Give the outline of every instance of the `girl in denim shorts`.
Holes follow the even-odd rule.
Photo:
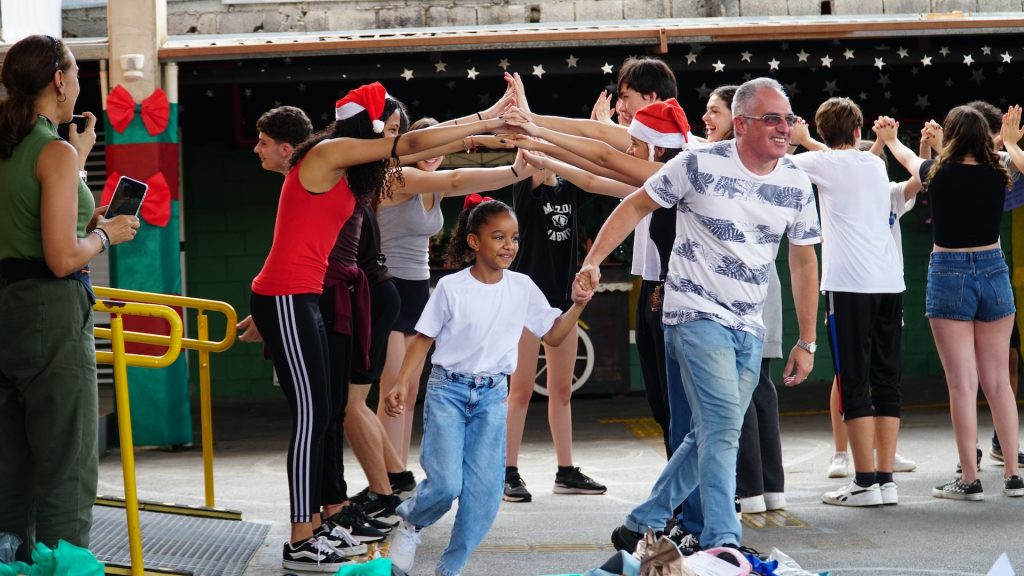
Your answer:
[[[1015,310],[1008,269],[1000,244],[999,232],[1009,175],[995,149],[984,117],[970,106],[959,106],[949,111],[943,124],[944,144],[935,160],[922,160],[896,139],[896,123],[884,116],[875,123],[875,131],[915,179],[928,185],[933,214],[933,249],[929,264],[926,289],[926,312],[947,379],[951,414],[963,474],[933,489],[934,497],[976,501],[985,499],[978,473],[975,442],[977,434],[976,398],[979,382],[988,401],[996,433],[1005,450],[1014,455],[1018,448],[1018,418],[1015,400],[1009,387],[1008,352]],[[1003,144],[1018,166],[1024,166],[1024,154],[1015,143],[1021,138],[1020,107],[1014,106],[1003,116]],[[1024,481],[1020,477],[1016,460],[1011,458],[1005,461],[1003,491],[1006,496],[1024,496]]]
[[[420,462],[426,477],[418,486],[415,494],[397,509],[402,520],[389,551],[394,565],[407,572],[412,568],[420,530],[438,521],[458,498],[459,505],[449,543],[434,574],[449,576],[461,574],[472,552],[486,535],[496,515],[503,493],[508,380],[517,363],[518,342],[524,328],[555,347],[572,331],[593,290],[584,291],[574,282],[572,306],[564,314],[549,305],[545,296],[528,276],[508,270],[518,251],[519,236],[517,219],[508,205],[475,194],[468,197],[452,235],[448,261],[459,266],[473,259],[472,266],[440,279],[416,325],[416,332],[402,365],[398,382],[407,384],[424,359],[432,343],[436,343],[425,400]],[[407,387],[401,383],[385,397],[385,407],[392,417],[404,414]]]

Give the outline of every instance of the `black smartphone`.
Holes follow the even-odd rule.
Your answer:
[[[104,217],[109,219],[119,215],[125,215],[138,216],[139,211],[148,189],[148,185],[142,182],[129,178],[125,176],[121,176],[113,194]]]
[[[85,130],[88,121],[86,117],[82,115],[73,115],[71,121],[67,123],[61,124],[58,127],[58,135],[65,140],[69,140],[70,125],[73,124],[76,126],[78,132],[81,133]]]

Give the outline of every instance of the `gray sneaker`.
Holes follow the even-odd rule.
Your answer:
[[[527,489],[524,481],[517,471],[506,473],[504,488],[503,500],[509,502],[530,502],[532,499],[532,495]]]

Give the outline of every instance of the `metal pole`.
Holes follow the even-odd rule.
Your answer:
[[[205,505],[211,508],[215,507],[213,467],[212,401],[211,396],[210,367],[210,352],[205,349],[198,350],[199,362],[201,413],[201,426],[205,493]],[[201,309],[197,316],[198,340],[203,341],[208,341],[208,317]]]
[[[117,415],[125,492],[125,498],[132,576],[143,576],[144,565],[136,481],[130,407],[122,316],[116,313],[111,316],[111,334]]]

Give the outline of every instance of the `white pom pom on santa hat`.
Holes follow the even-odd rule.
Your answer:
[[[389,97],[384,87],[378,81],[373,83],[361,86],[352,90],[343,98],[336,102],[336,120],[342,120],[352,117],[365,110],[372,122],[373,131],[380,134],[384,128],[384,122],[379,118],[383,115],[385,100]]]
[[[639,110],[635,115],[628,129],[630,135],[650,145],[668,149],[683,148],[688,140],[688,135],[690,128],[685,113],[675,98],[650,104]]]

